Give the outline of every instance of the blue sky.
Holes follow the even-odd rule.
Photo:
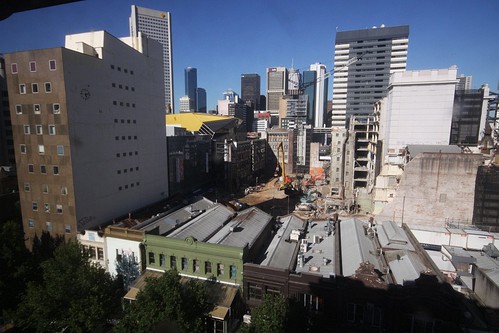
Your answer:
[[[206,88],[208,97],[208,108],[213,109],[225,89],[233,89],[240,94],[240,74],[245,73],[258,73],[262,78],[262,95],[265,89],[265,71],[267,67],[280,66],[294,67],[302,70],[316,62],[326,63],[329,71],[333,65],[334,44],[336,31],[362,29],[383,24],[390,26],[408,24],[410,28],[407,69],[411,70],[445,68],[457,64],[459,73],[473,76],[473,87],[477,88],[483,83],[488,83],[492,91],[498,91],[499,77],[499,51],[497,14],[499,10],[499,0],[394,0],[342,0],[255,0],[247,1],[191,0],[151,1],[105,0],[88,0],[79,2],[18,13],[0,22],[0,53],[63,46],[65,34],[77,33],[95,30],[105,30],[118,37],[128,36],[130,9],[131,4],[172,12],[172,21],[175,106],[178,110],[178,99],[184,95],[184,68],[189,66],[198,68],[198,86]],[[329,87],[329,100],[333,94]]]

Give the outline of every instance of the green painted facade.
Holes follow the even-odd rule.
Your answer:
[[[243,248],[210,243],[198,242],[192,237],[188,237],[184,240],[162,236],[145,234],[145,256],[147,268],[165,271],[175,269],[181,274],[203,278],[210,279],[242,285],[243,281],[243,266],[248,250],[247,245]]]

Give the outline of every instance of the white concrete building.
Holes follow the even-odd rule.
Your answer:
[[[310,65],[310,71],[314,71],[317,73],[316,77],[317,77],[315,93],[315,111],[314,109],[315,116],[315,120],[314,127],[319,128],[324,127],[325,123],[325,118],[327,103],[327,97],[328,79],[324,76],[326,76],[326,67],[324,64],[317,63]]]
[[[192,112],[192,110],[190,108],[191,102],[189,96],[182,96],[180,99],[180,113],[187,112]]]
[[[137,209],[166,198],[168,193],[164,115],[163,78],[161,45],[156,41],[142,37],[118,39],[103,30],[66,36],[66,47],[9,53],[4,56],[9,70],[8,81],[16,149],[16,160],[20,187],[25,189],[20,195],[24,230],[28,240],[45,230],[54,234],[74,236],[77,232],[101,225]]]
[[[438,145],[448,145],[449,141],[451,128],[456,81],[457,68],[453,66],[448,69],[423,70],[399,72],[393,74],[390,78],[386,100],[383,104],[384,108],[380,113],[381,132],[379,139],[383,141],[383,147],[384,163],[389,162],[390,158],[394,158],[409,144]]]

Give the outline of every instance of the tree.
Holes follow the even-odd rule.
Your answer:
[[[182,286],[180,281],[180,277],[176,271],[166,271],[163,276],[159,278],[148,278],[146,286],[138,293],[136,301],[132,302],[126,309],[124,316],[115,329],[118,332],[151,332],[160,324],[169,323],[169,326],[187,332],[201,332],[203,328],[204,317],[210,309],[207,299],[205,287],[202,282],[195,280],[191,280]]]
[[[308,311],[294,299],[287,299],[281,295],[266,294],[264,297],[263,303],[252,311],[251,322],[250,327],[244,327],[242,331],[247,332],[268,333],[291,332],[304,332],[308,330],[309,326]]]
[[[275,333],[286,332],[286,325],[289,306],[287,299],[281,295],[266,294],[262,304],[254,309],[252,312],[250,331],[261,333]]]
[[[12,311],[14,311],[19,303],[20,295],[24,294],[28,281],[33,274],[32,256],[25,246],[24,239],[24,235],[20,226],[16,222],[9,221],[0,225],[0,316],[5,317],[9,317]]]
[[[72,332],[88,332],[103,324],[108,320],[113,318],[119,310],[122,290],[113,278],[101,268],[89,262],[88,258],[83,254],[78,243],[74,242],[60,245],[55,251],[54,257],[45,261],[41,264],[42,278],[41,282],[30,282],[27,291],[20,304],[16,323],[23,328],[43,332],[52,332],[61,331],[66,329]]]
[[[133,254],[129,254],[123,253],[121,260],[116,260],[116,270],[117,274],[122,278],[124,290],[129,290],[131,284],[140,274],[139,270],[139,266],[134,257]]]

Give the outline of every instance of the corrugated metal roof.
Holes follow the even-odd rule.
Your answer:
[[[398,251],[391,251],[385,255],[392,274],[397,284],[402,285],[406,284],[408,282],[412,282],[421,276],[420,275],[428,270],[425,266],[421,261],[417,254],[413,252],[404,250]]]
[[[221,229],[234,214],[234,211],[223,205],[218,203],[204,213],[179,228],[167,236],[179,239],[184,239],[190,236],[194,237],[198,241],[205,242],[214,235],[217,231]]]
[[[354,274],[362,262],[369,262],[375,266],[375,268],[380,269],[379,263],[375,255],[375,249],[371,240],[365,235],[363,226],[367,223],[354,219],[343,218],[340,223],[340,231],[342,256],[341,260],[342,264],[342,272],[343,276],[350,276]]]
[[[293,215],[289,215],[281,218],[280,222],[283,223],[274,236],[265,253],[265,257],[261,264],[262,266],[266,266],[283,269],[292,269],[295,263],[296,259],[295,253],[299,244],[297,241],[288,241],[292,230],[304,230],[306,222],[298,217]]]
[[[256,207],[251,207],[242,211],[238,212],[236,216],[209,239],[206,242],[238,247],[243,247],[247,244],[250,249],[261,233],[272,220],[272,216],[268,214]]]
[[[403,249],[413,251],[415,250],[414,247],[409,240],[403,229],[396,224],[395,222],[391,221],[385,221],[380,224],[378,224],[376,229],[381,247],[385,249]]]

